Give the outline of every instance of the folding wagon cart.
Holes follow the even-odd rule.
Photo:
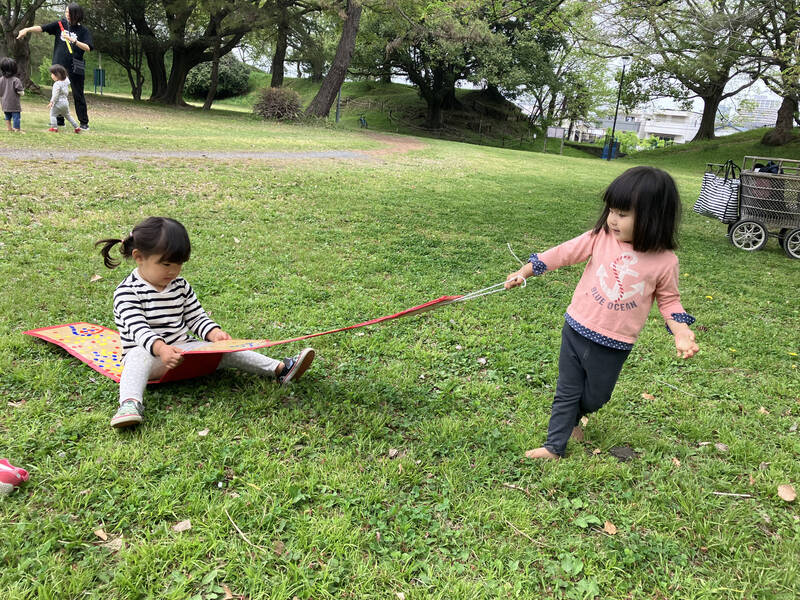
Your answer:
[[[695,206],[695,212],[715,217],[728,225],[728,238],[736,248],[747,251],[762,250],[770,237],[775,237],[789,258],[800,259],[800,161],[789,159],[745,156],[737,178],[738,168],[730,161],[723,165],[708,163],[700,196]]]

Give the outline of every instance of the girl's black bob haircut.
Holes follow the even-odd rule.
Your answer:
[[[677,233],[681,212],[681,203],[678,191],[673,178],[663,170],[646,166],[639,166],[627,170],[613,181],[606,190],[603,197],[604,208],[594,228],[595,235],[602,230],[608,232],[607,219],[610,209],[634,212],[634,223],[633,250],[641,252],[671,250],[677,249]]]
[[[100,251],[106,267],[113,268],[119,265],[119,261],[110,258],[110,251],[117,243],[121,244],[120,252],[124,258],[130,258],[134,249],[140,251],[145,257],[160,256],[161,261],[182,264],[189,260],[191,252],[191,246],[188,233],[183,225],[174,219],[163,217],[149,217],[135,226],[130,234],[124,239],[104,239],[96,242],[95,246],[103,246]]]

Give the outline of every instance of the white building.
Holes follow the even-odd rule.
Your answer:
[[[699,129],[702,114],[698,112],[661,108],[635,111],[629,114],[617,116],[616,131],[634,131],[641,140],[651,136],[681,144],[692,140]],[[609,129],[613,126],[613,118],[606,118],[600,122],[600,128]]]

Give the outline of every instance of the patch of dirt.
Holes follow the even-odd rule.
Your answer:
[[[396,153],[405,153],[413,151],[425,149],[429,146],[418,138],[406,136],[372,133],[368,133],[367,136],[372,139],[384,143],[386,147],[365,152],[372,156],[383,156]]]
[[[0,149],[0,156],[12,160],[36,161],[41,160],[51,160],[74,161],[80,158],[90,158],[125,161],[143,161],[155,159],[248,160],[272,160],[289,161],[323,159],[354,160],[367,160],[392,154],[405,153],[426,148],[428,146],[417,138],[395,135],[368,133],[367,136],[386,145],[382,148],[367,151],[349,150],[306,151],[264,151],[260,152],[244,151],[179,151],[157,150],[63,150],[58,148],[37,150],[33,149]]]

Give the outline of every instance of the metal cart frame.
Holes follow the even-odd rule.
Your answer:
[[[728,236],[733,246],[746,251],[757,251],[765,246],[769,237],[775,237],[786,254],[789,258],[800,259],[800,161],[788,159],[751,156],[745,156],[742,165],[739,190],[739,218],[728,227]],[[756,164],[763,166],[770,162],[777,166],[778,173],[770,173],[756,170]]]

